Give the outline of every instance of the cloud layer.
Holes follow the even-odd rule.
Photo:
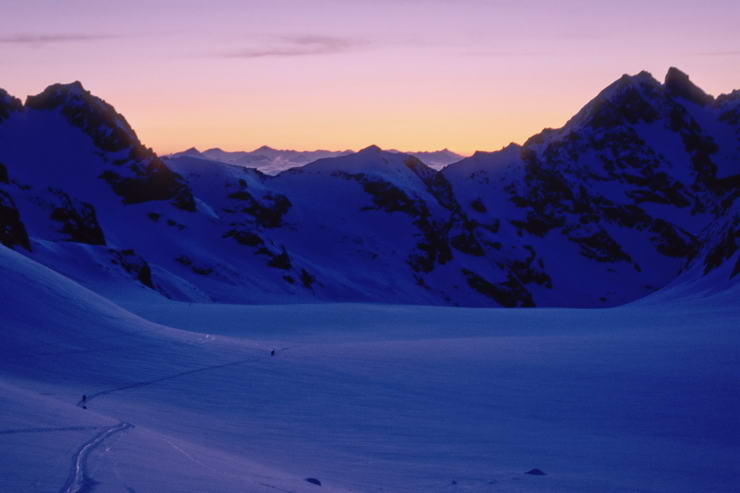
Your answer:
[[[75,42],[94,41],[112,38],[113,36],[108,35],[71,33],[63,34],[31,34],[27,33],[0,37],[0,43],[5,44],[28,45],[36,46],[70,42]]]
[[[245,49],[224,54],[224,56],[232,58],[255,58],[278,57],[289,57],[334,54],[347,52],[357,48],[364,43],[356,39],[315,35],[302,35],[298,36],[283,36],[264,46]]]

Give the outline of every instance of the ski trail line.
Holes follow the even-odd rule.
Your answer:
[[[59,493],[81,493],[87,490],[89,485],[90,479],[86,472],[87,460],[92,450],[102,443],[106,439],[115,434],[134,427],[131,423],[122,422],[117,425],[109,427],[82,445],[74,457],[72,469],[68,478]]]
[[[71,426],[67,427],[62,427],[32,428],[21,429],[7,430],[0,430],[0,435],[10,434],[29,433],[43,433],[56,432],[73,431],[92,430],[96,430],[102,428],[99,426]]]
[[[96,398],[101,396],[134,388],[142,387],[185,376],[222,368],[249,363],[254,362],[254,358],[247,359],[221,364],[198,368],[177,373],[151,380],[135,382],[128,384],[94,393],[87,396],[87,403]]]

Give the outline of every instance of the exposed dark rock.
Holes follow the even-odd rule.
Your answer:
[[[9,177],[6,166],[2,163],[0,163],[0,183],[7,184],[9,183]]]
[[[322,485],[321,481],[315,478],[306,478],[305,481],[312,484],[320,486]]]
[[[20,100],[10,95],[4,90],[0,88],[0,122],[6,119],[10,116],[11,112],[18,111],[22,110],[22,104]]]
[[[239,190],[228,195],[228,198],[247,203],[244,206],[239,208],[239,211],[252,215],[259,226],[266,228],[277,228],[281,226],[283,217],[288,211],[292,205],[289,199],[283,195],[267,193],[262,199],[262,203],[245,190]]]
[[[127,272],[143,284],[151,289],[155,289],[152,278],[151,268],[144,258],[135,253],[134,249],[116,250],[111,249],[110,251],[116,260],[123,268]]]
[[[656,234],[651,238],[655,242],[657,251],[664,255],[671,257],[690,258],[696,254],[700,246],[698,240],[691,234],[683,230],[679,231],[677,228],[666,221],[661,219],[657,219],[650,225],[650,231]]]
[[[304,288],[310,289],[313,285],[315,281],[315,277],[312,275],[307,271],[305,269],[301,269],[300,278],[300,280]]]
[[[193,272],[200,275],[208,275],[214,272],[214,268],[206,265],[199,265],[194,262],[188,257],[184,255],[180,255],[174,259],[179,263],[189,268]]]
[[[227,197],[233,199],[252,202],[255,201],[253,197],[248,192],[241,190],[239,190],[228,195]]]
[[[666,75],[664,84],[668,92],[675,97],[679,97],[696,104],[704,106],[712,103],[714,99],[697,86],[692,83],[686,74],[674,67],[670,67]]]
[[[740,241],[740,227],[736,226],[732,231],[727,231],[708,253],[704,262],[704,273],[708,274],[712,271],[720,266],[727,261],[737,252]],[[740,258],[731,276],[734,277],[737,273],[738,265],[740,265]]]
[[[552,288],[552,278],[546,273],[542,259],[537,260],[536,252],[534,248],[526,244],[523,248],[528,253],[525,258],[513,260],[506,263],[507,267],[514,273],[519,282],[526,284],[532,283],[544,286],[548,288]]]
[[[537,468],[535,468],[523,473],[526,474],[530,475],[543,476],[547,474],[541,470]]]
[[[379,209],[389,213],[394,212],[403,212],[413,216],[417,215],[418,211],[414,202],[404,191],[389,182],[364,179],[362,182],[364,191],[371,195],[375,206]]]
[[[284,248],[281,253],[277,255],[273,256],[267,265],[279,269],[288,270],[292,268],[291,260],[286,250]]]
[[[415,272],[430,272],[436,263],[444,264],[452,259],[452,253],[447,238],[447,232],[445,228],[437,225],[428,218],[428,212],[415,221],[414,223],[422,234],[422,240],[416,246],[416,251],[409,256],[408,263]]]
[[[135,153],[145,149],[138,140],[135,133],[122,115],[116,112],[114,108],[104,101],[92,95],[82,87],[79,81],[69,84],[55,84],[48,87],[40,94],[28,97],[26,101],[26,107],[35,110],[50,110],[59,109],[69,122],[86,132],[100,149],[112,152],[130,149]],[[150,152],[142,152],[149,157],[156,157]]]
[[[175,220],[171,219],[167,219],[165,223],[169,226],[174,227],[181,231],[185,229],[187,227],[183,224],[177,223]]]
[[[174,199],[172,204],[183,210],[190,211],[195,211],[195,203],[191,192],[180,180],[179,176],[168,169],[158,160],[145,166],[143,170],[132,166],[131,170],[135,177],[129,177],[123,176],[116,172],[109,170],[103,172],[99,177],[109,184],[115,193],[120,196],[125,204],[132,204],[157,200],[165,200]]]
[[[600,262],[608,262],[612,263],[622,261],[631,263],[632,259],[610,235],[606,231],[602,230],[595,233],[585,236],[570,235],[569,239],[578,244],[582,255]]]
[[[510,220],[511,224],[526,231],[531,234],[539,237],[543,237],[550,231],[556,228],[562,227],[565,223],[564,217],[556,217],[540,216],[533,212],[530,212],[526,221]]]
[[[193,265],[192,267],[191,265],[191,270],[195,273],[201,275],[206,275],[211,274],[214,270],[212,267],[208,266],[203,266]]]
[[[500,305],[504,307],[531,307],[535,306],[531,294],[522,286],[520,282],[510,276],[504,282],[495,284],[488,281],[479,275],[467,269],[461,269],[470,287],[495,301]]]
[[[151,149],[144,147],[139,141],[135,133],[122,115],[118,114],[112,106],[87,92],[78,81],[71,84],[57,84],[50,86],[39,95],[27,97],[26,108],[42,111],[58,109],[67,120],[90,136],[97,147],[103,151],[112,152],[127,151],[127,157],[119,160],[113,164],[126,165],[130,176],[108,170],[103,172],[100,177],[110,184],[116,194],[120,195],[125,203],[129,204],[155,200],[167,200],[172,199],[175,206],[184,210],[195,211],[195,204],[190,191],[178,175],[167,168]]]
[[[8,193],[0,190],[0,243],[10,248],[17,246],[21,246],[30,252],[31,249],[30,241],[25,226],[22,221],[20,215],[12,198]]]
[[[450,244],[459,251],[475,256],[482,256],[486,253],[483,248],[476,238],[471,226],[465,225],[460,233],[450,237]]]
[[[256,204],[252,207],[247,209],[246,212],[254,216],[258,225],[267,228],[276,228],[281,226],[283,217],[288,211],[292,205],[289,199],[283,195],[275,194],[269,194],[262,198],[268,204]]]
[[[56,189],[49,189],[49,191],[55,198],[55,204],[50,215],[50,218],[60,223],[62,228],[59,231],[67,235],[67,241],[97,245],[105,245],[105,239],[103,231],[98,222],[94,208],[91,204],[73,199],[63,191]]]
[[[598,97],[587,106],[589,113],[588,125],[596,129],[603,129],[625,124],[635,124],[641,122],[649,123],[654,121],[659,117],[659,113],[653,105],[650,97],[656,94],[658,83],[648,74],[642,73],[637,76],[631,77],[626,75],[610,86]]]
[[[188,266],[192,265],[192,262],[189,257],[188,257],[184,255],[180,255],[174,259],[179,263],[183,265]]]
[[[254,233],[247,231],[241,231],[236,229],[232,229],[223,234],[223,238],[233,238],[239,243],[243,245],[248,246],[254,247],[264,245],[263,239],[258,235]]]
[[[179,188],[171,202],[176,208],[186,211],[192,212],[196,211],[196,203],[191,190],[187,187],[184,186]]]
[[[487,212],[487,210],[485,206],[480,198],[475,198],[471,203],[471,208],[477,212],[483,214]]]

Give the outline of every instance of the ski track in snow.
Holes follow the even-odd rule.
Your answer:
[[[71,427],[56,427],[34,428],[29,428],[13,430],[0,430],[0,435],[14,434],[27,433],[42,433],[55,432],[72,431],[95,430],[102,428],[98,426],[73,426]]]
[[[118,387],[101,391],[88,395],[87,399],[87,403],[96,398],[101,396],[134,388],[138,388],[189,375],[212,370],[249,363],[255,360],[251,358],[222,364],[203,367],[185,371],[151,380],[136,382]],[[81,401],[77,404],[80,405]]]
[[[88,490],[90,479],[86,471],[87,463],[87,459],[92,451],[105,440],[116,433],[135,427],[131,424],[124,421],[119,424],[109,427],[82,445],[74,457],[73,463],[73,467],[65,484],[60,491],[60,493],[81,493]]]

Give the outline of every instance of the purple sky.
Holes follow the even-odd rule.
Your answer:
[[[695,82],[714,95],[740,87],[740,1],[606,1],[348,0],[256,1],[130,0],[123,2],[68,0],[3,1],[0,37],[0,86],[19,97],[39,92],[50,83],[78,80],[124,114],[146,144],[164,153],[192,146],[249,149],[265,144],[276,147],[355,149],[371,144],[407,150],[428,150],[447,147],[462,153],[496,149],[512,141],[520,142],[545,127],[559,127],[600,90],[622,74],[649,70],[660,80],[671,64],[687,72]]]

